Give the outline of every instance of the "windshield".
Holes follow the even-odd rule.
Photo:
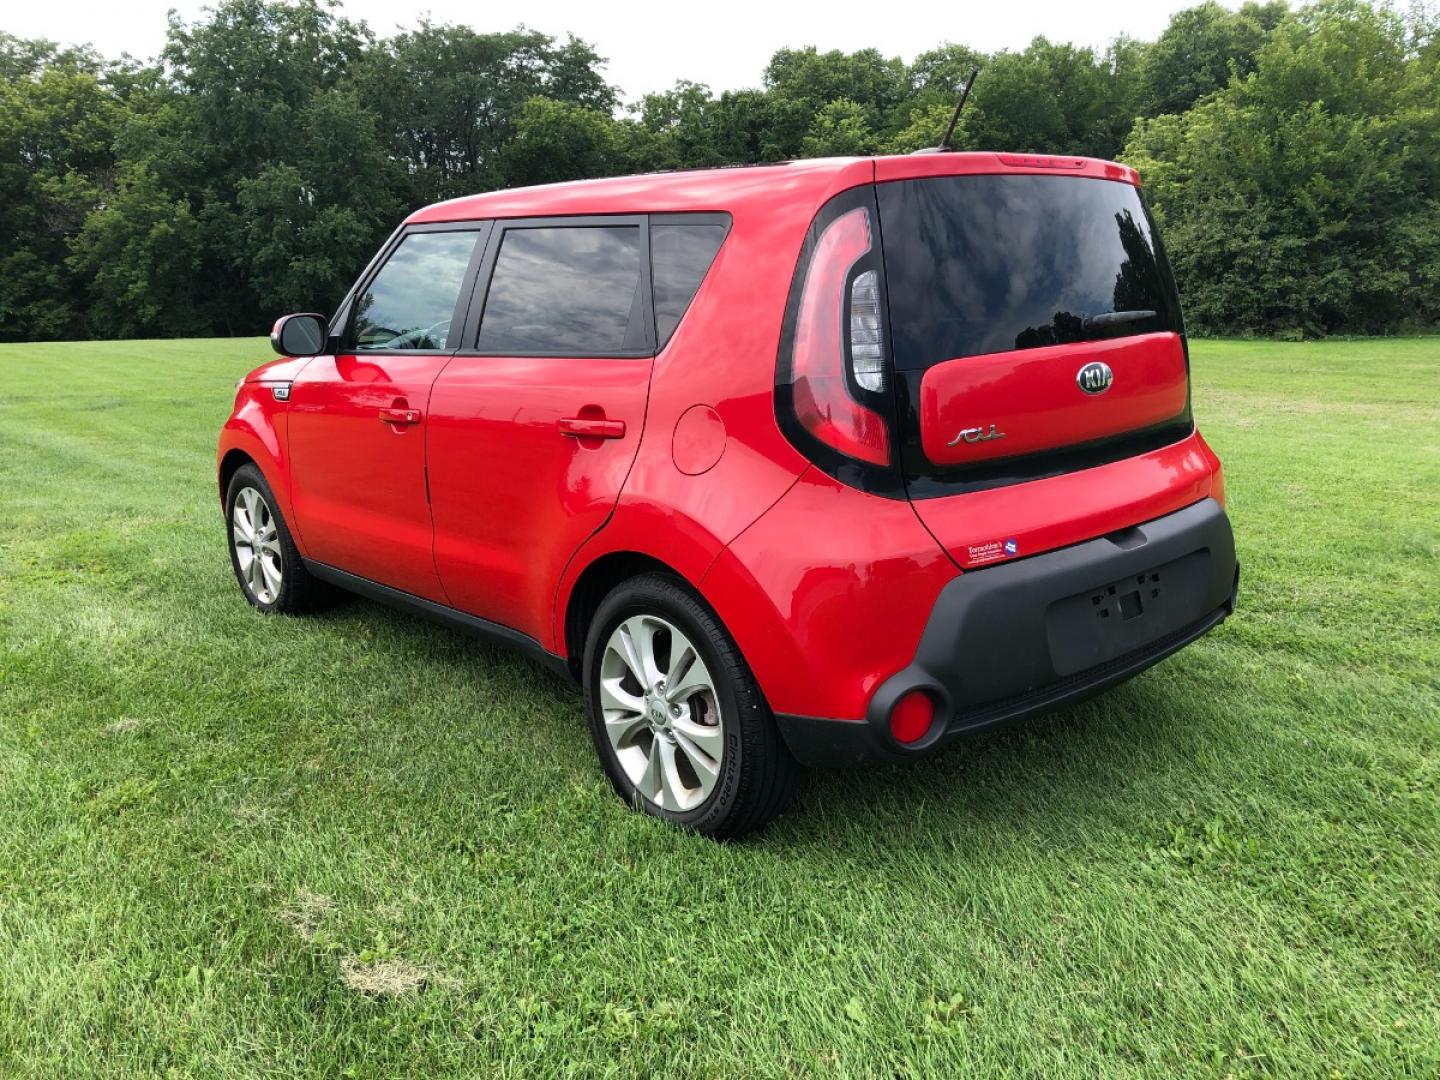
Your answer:
[[[914,370],[959,357],[1165,331],[1182,332],[1179,308],[1167,262],[1137,188],[1126,183],[1090,178],[1020,174],[928,178],[877,185],[896,367]]]

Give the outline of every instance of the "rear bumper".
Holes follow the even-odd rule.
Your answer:
[[[1213,628],[1234,610],[1239,572],[1229,520],[1218,503],[1209,499],[1127,530],[1038,556],[963,574],[947,585],[937,598],[912,662],[878,687],[861,722],[781,715],[776,718],[792,753],[806,764],[825,766],[922,758],[954,737],[1039,713],[1099,691],[1153,665]],[[917,689],[928,693],[936,705],[936,721],[916,744],[900,744],[889,736],[889,711],[902,696]]]

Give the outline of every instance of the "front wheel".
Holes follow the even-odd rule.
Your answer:
[[[262,612],[298,612],[312,610],[322,605],[329,595],[325,585],[306,570],[272,491],[260,471],[251,463],[238,468],[228,484],[225,505],[230,557],[237,580],[246,599]]]
[[[618,586],[601,604],[588,634],[583,665],[587,714],[598,754],[618,794],[638,808],[714,838],[736,837],[760,828],[782,809],[792,793],[798,768],[781,739],[768,705],[733,640],[706,606],[675,577],[649,573]]]

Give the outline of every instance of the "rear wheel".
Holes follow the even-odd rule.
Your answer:
[[[296,612],[312,610],[329,597],[325,585],[310,575],[304,566],[273,493],[260,472],[252,463],[236,470],[226,491],[226,518],[232,567],[246,599],[262,612]]]
[[[587,635],[584,668],[587,713],[597,751],[617,793],[638,808],[715,838],[736,837],[760,828],[783,808],[793,790],[797,767],[780,737],[771,712],[736,645],[708,608],[675,577],[649,573],[618,586],[601,604]]]

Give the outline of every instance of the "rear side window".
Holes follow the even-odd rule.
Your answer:
[[[585,356],[631,353],[644,348],[643,292],[641,288],[641,228],[637,225],[510,228],[503,234],[480,325],[478,350],[485,353]]]
[[[698,289],[727,234],[727,225],[720,223],[669,223],[658,217],[652,220],[650,231],[652,267],[652,281],[658,348],[663,348],[678,325]]]
[[[1138,189],[1123,182],[1066,176],[990,175],[911,180],[877,185],[895,362],[898,369],[920,369],[953,358],[1161,331],[1181,331],[1179,308],[1170,271]]]
[[[356,300],[351,337],[355,351],[445,350],[452,344],[451,321],[476,241],[476,232],[417,232],[406,236]]]

